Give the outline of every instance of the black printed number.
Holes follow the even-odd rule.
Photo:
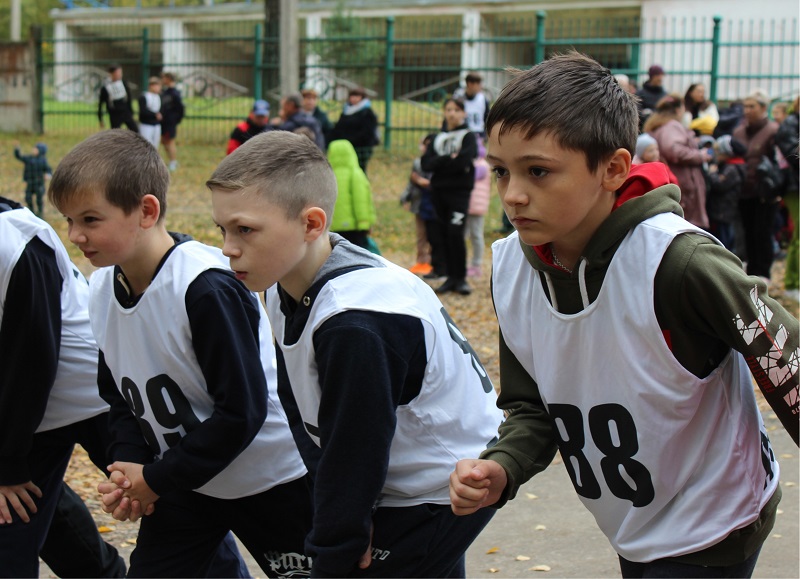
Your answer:
[[[455,323],[444,308],[441,308],[440,311],[445,320],[447,326],[451,337],[456,343],[464,354],[470,356],[472,365],[476,372],[480,378],[484,392],[488,393],[494,391],[492,383],[474,350],[467,340],[457,327]]]
[[[168,376],[163,374],[147,380],[145,391],[155,419],[162,428],[177,430],[180,426],[187,433],[192,431],[200,422],[193,410],[190,403],[178,385]],[[144,418],[145,408],[139,390],[133,381],[124,377],[121,381],[122,386],[121,390],[130,408],[137,420],[147,443],[156,454],[161,454],[162,450],[157,437],[150,423]],[[180,432],[165,432],[163,436],[168,448],[175,446],[183,436]]]
[[[590,434],[595,445],[604,455],[600,462],[602,474],[610,491],[618,498],[631,501],[634,507],[642,507],[651,503],[655,494],[651,475],[643,464],[632,458],[639,451],[637,430],[631,414],[622,406],[617,404],[603,404],[590,409],[588,418]],[[576,491],[585,498],[596,499],[601,496],[601,488],[588,460],[583,451],[586,442],[581,411],[575,406],[564,404],[551,404],[547,407],[555,424],[554,429],[565,464]]]

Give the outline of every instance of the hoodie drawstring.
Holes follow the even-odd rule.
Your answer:
[[[585,274],[588,263],[586,259],[581,257],[579,262],[578,273],[580,291],[583,309],[586,309],[590,304],[586,283]],[[543,271],[551,303],[554,309],[558,312],[560,311],[558,305],[556,294],[549,272]]]

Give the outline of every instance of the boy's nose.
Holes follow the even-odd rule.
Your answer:
[[[523,187],[518,185],[512,180],[509,183],[503,196],[503,202],[508,205],[523,205],[528,203],[528,197]]]

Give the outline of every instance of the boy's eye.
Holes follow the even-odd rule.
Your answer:
[[[84,223],[90,224],[91,223],[98,221],[98,218],[90,216],[87,216],[83,218]]]
[[[226,232],[225,228],[223,226],[219,225],[217,225],[217,227],[220,231],[224,238]]]
[[[549,174],[549,170],[539,167],[532,167],[530,170],[530,174],[535,177],[539,178],[544,177]]]
[[[244,226],[239,226],[238,229],[239,233],[242,234],[246,234],[252,231],[252,229],[248,227]]]
[[[500,178],[504,177],[507,173],[506,169],[502,167],[492,167],[491,171],[493,172],[496,178]]]

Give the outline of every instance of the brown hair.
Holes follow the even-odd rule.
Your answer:
[[[337,195],[337,183],[332,169],[325,155],[313,141],[306,137],[292,132],[275,130],[260,134],[248,140],[220,163],[206,183],[209,190],[233,192],[253,188],[270,202],[283,209],[288,219],[296,219],[307,206],[318,206],[324,210],[330,222]]]
[[[529,139],[541,133],[550,133],[563,148],[584,152],[589,170],[595,172],[602,161],[609,158],[618,148],[624,148],[633,155],[638,134],[638,113],[635,97],[621,87],[608,69],[586,55],[572,51],[565,54],[557,55],[525,71],[510,70],[515,76],[504,88],[500,96],[491,108],[486,124],[486,133],[499,127],[499,137],[517,128]]]
[[[57,208],[70,200],[90,192],[102,191],[107,201],[112,205],[121,208],[127,216],[138,208],[143,197],[149,194],[157,198],[161,207],[160,220],[165,217],[167,206],[166,197],[169,186],[169,172],[157,149],[137,133],[125,130],[108,130],[94,134],[77,145],[61,160],[53,174],[48,190],[48,199]]]
[[[643,126],[643,132],[651,133],[672,120],[678,120],[678,112],[684,104],[682,95],[675,92],[661,98],[656,105],[655,112],[648,117]]]

